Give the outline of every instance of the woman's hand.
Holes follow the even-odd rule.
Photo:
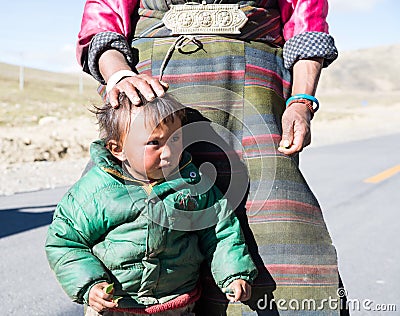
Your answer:
[[[227,293],[226,296],[227,298],[230,302],[245,301],[249,300],[251,297],[251,286],[245,281],[241,279],[236,279],[228,285],[227,289],[229,290],[233,290],[233,294],[231,294]]]
[[[168,88],[168,84],[162,81],[160,81],[146,74],[139,74],[135,76],[126,77],[121,80],[112,88],[108,94],[110,104],[114,107],[118,107],[118,97],[121,92],[125,93],[132,103],[134,105],[139,105],[143,102],[139,96],[138,91],[148,101],[152,101],[155,97],[163,96]]]
[[[125,93],[134,105],[140,105],[142,101],[139,96],[138,91],[148,102],[159,96],[163,96],[168,88],[168,84],[146,74],[139,74],[134,76],[126,77],[121,80],[109,91],[108,96],[110,104],[114,107],[118,107],[118,97],[121,92]],[[123,54],[116,50],[111,49],[104,52],[99,59],[99,70],[107,83],[112,75],[121,70],[132,70],[128,64]]]
[[[287,155],[298,153],[311,143],[311,138],[310,123],[312,116],[311,112],[305,104],[301,103],[292,103],[284,112],[282,118],[282,139],[280,143],[279,151]],[[306,94],[315,95],[323,63],[323,58],[311,58],[297,61],[293,67],[293,76],[292,95],[305,93]]]
[[[287,155],[290,155],[302,151],[304,147],[308,146],[311,142],[311,136],[310,123],[312,116],[310,111],[307,106],[303,103],[293,103],[284,111],[282,118],[282,139],[277,150]]]
[[[113,297],[114,290],[110,293],[109,294],[105,293],[105,289],[109,284],[106,282],[102,282],[97,284],[92,287],[89,293],[89,303],[90,307],[94,309],[97,312],[101,312],[110,308],[115,308],[118,304],[112,301]]]

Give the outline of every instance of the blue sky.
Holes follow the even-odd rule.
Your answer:
[[[3,62],[54,71],[79,71],[75,56],[75,45],[79,28],[85,0],[70,0],[66,1],[48,0],[19,0],[9,1],[1,0],[2,16],[0,20],[0,62]],[[329,0],[330,8],[328,19],[330,26],[330,32],[334,37],[339,51],[346,51],[378,46],[400,43],[400,0]]]

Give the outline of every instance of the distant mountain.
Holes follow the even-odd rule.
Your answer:
[[[318,88],[318,94],[329,94],[337,92],[347,92],[362,93],[367,92],[372,93],[393,92],[400,91],[400,63],[399,58],[400,44],[394,45],[339,53],[338,59],[326,69],[323,70]]]

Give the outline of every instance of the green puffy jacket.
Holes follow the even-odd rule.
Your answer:
[[[118,302],[120,307],[142,307],[168,301],[195,288],[198,281],[200,264],[205,258],[209,263],[216,282],[220,287],[224,287],[234,280],[240,278],[252,283],[257,274],[257,270],[249,254],[237,219],[218,190],[209,184],[190,161],[190,155],[184,152],[179,169],[173,179],[151,185],[132,179],[124,173],[121,167],[105,147],[103,141],[95,141],[91,147],[91,156],[96,166],[71,187],[57,206],[52,223],[49,228],[45,247],[48,260],[58,280],[71,299],[79,303],[87,302],[89,291],[94,284],[105,281],[115,284],[115,295],[124,297]]]

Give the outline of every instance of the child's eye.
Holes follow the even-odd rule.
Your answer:
[[[180,138],[180,135],[174,135],[171,140],[172,142],[176,142],[180,140],[181,136]]]
[[[147,141],[147,145],[158,146],[159,145],[159,141],[157,140],[153,140],[148,142]]]

